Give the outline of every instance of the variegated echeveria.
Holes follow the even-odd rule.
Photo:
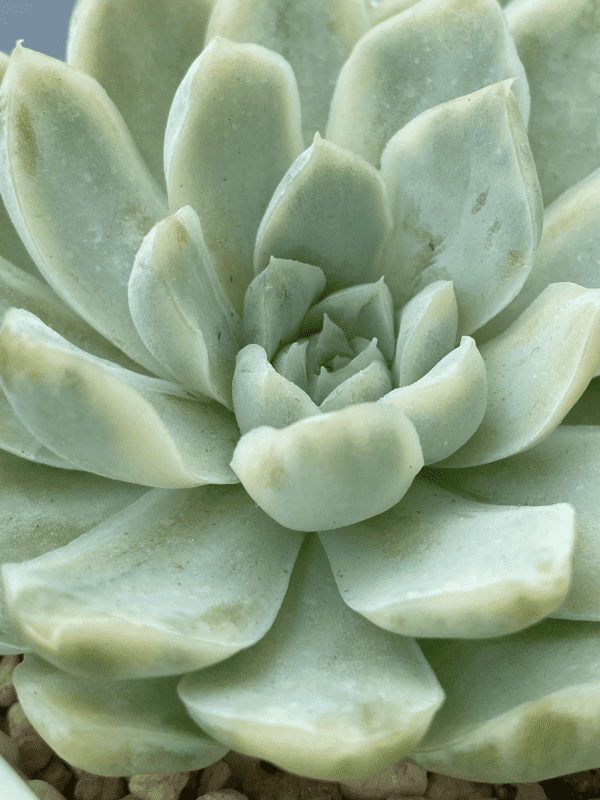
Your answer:
[[[70,27],[66,64],[17,45],[3,60],[0,94],[0,181],[3,200],[1,282],[0,550],[4,563],[0,653],[27,653],[14,676],[20,702],[40,734],[70,763],[103,775],[177,771],[207,766],[232,748],[310,777],[345,781],[373,773],[407,755],[426,768],[473,780],[528,782],[600,764],[600,428],[593,379],[600,359],[600,10],[599,0],[516,0],[504,10],[493,0],[430,0],[423,2],[325,0],[78,0]]]

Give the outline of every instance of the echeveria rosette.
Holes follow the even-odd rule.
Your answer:
[[[27,654],[13,676],[21,705],[38,730],[67,762],[102,775],[181,771],[209,765],[232,748],[310,777],[344,781],[373,773],[407,755],[428,768],[473,780],[526,783],[600,764],[598,426],[560,424],[594,377],[600,357],[600,151],[596,131],[600,12],[597,0],[517,2],[503,12],[495,0],[387,1],[369,7],[360,0],[311,0],[291,7],[282,0],[80,0],[73,15],[65,64],[16,46],[0,90],[0,185],[8,215],[2,218],[0,377],[4,392],[0,433],[3,581],[0,652]]]

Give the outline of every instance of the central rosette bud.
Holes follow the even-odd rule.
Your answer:
[[[392,375],[398,378],[400,366],[393,358],[396,350],[393,301],[383,278],[376,283],[358,285],[325,295],[326,277],[320,268],[293,260],[272,258],[268,266],[251,283],[245,296],[243,324],[246,341],[252,343],[239,352],[233,384],[233,404],[242,434],[259,425],[283,427],[313,414],[337,410],[353,404],[378,400],[400,383]]]

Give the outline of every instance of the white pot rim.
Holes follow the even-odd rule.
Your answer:
[[[0,755],[0,795],[8,800],[40,800],[34,792],[2,755]]]

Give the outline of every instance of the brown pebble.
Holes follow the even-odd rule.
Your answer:
[[[14,738],[18,748],[21,767],[27,775],[32,776],[46,766],[54,753],[49,745],[42,739],[26,717],[18,701],[10,707],[7,717],[10,736]]]
[[[121,778],[99,776],[89,773],[87,773],[78,777],[75,784],[74,793],[74,800],[120,800],[126,791],[126,786],[125,781]]]
[[[197,800],[248,800],[247,796],[234,789],[229,788],[216,791],[211,791],[198,797]]]
[[[188,771],[183,773],[165,774],[137,774],[130,777],[128,781],[129,787],[129,791],[141,800],[177,800],[181,791],[188,782],[189,775]]]
[[[539,783],[524,783],[522,784],[516,784],[516,794],[514,800],[547,800],[546,794]]]
[[[9,764],[15,768],[19,766],[19,753],[17,743],[6,733],[0,731],[0,753]]]
[[[427,789],[424,793],[425,800],[476,800],[493,797],[493,790],[491,784],[478,783],[430,772],[428,775],[428,784]]]
[[[341,793],[348,800],[385,800],[393,794],[409,796],[416,796],[423,795],[428,785],[427,776],[427,771],[421,767],[408,760],[404,759],[389,767],[369,777],[353,781],[339,783]]]
[[[233,788],[233,784],[236,780],[230,765],[226,762],[221,760],[203,769],[200,778],[198,789],[200,795],[221,790],[227,788]]]
[[[35,779],[27,781],[28,785],[40,800],[65,800],[64,795],[57,789],[49,783],[42,780]]]
[[[56,787],[59,791],[63,791],[71,779],[72,772],[65,762],[54,754],[51,759],[44,769],[40,771],[37,777],[42,780]]]
[[[20,660],[18,656],[3,656],[0,660],[0,707],[7,708],[12,705],[18,700],[15,688],[12,679],[12,674],[14,669]]]

